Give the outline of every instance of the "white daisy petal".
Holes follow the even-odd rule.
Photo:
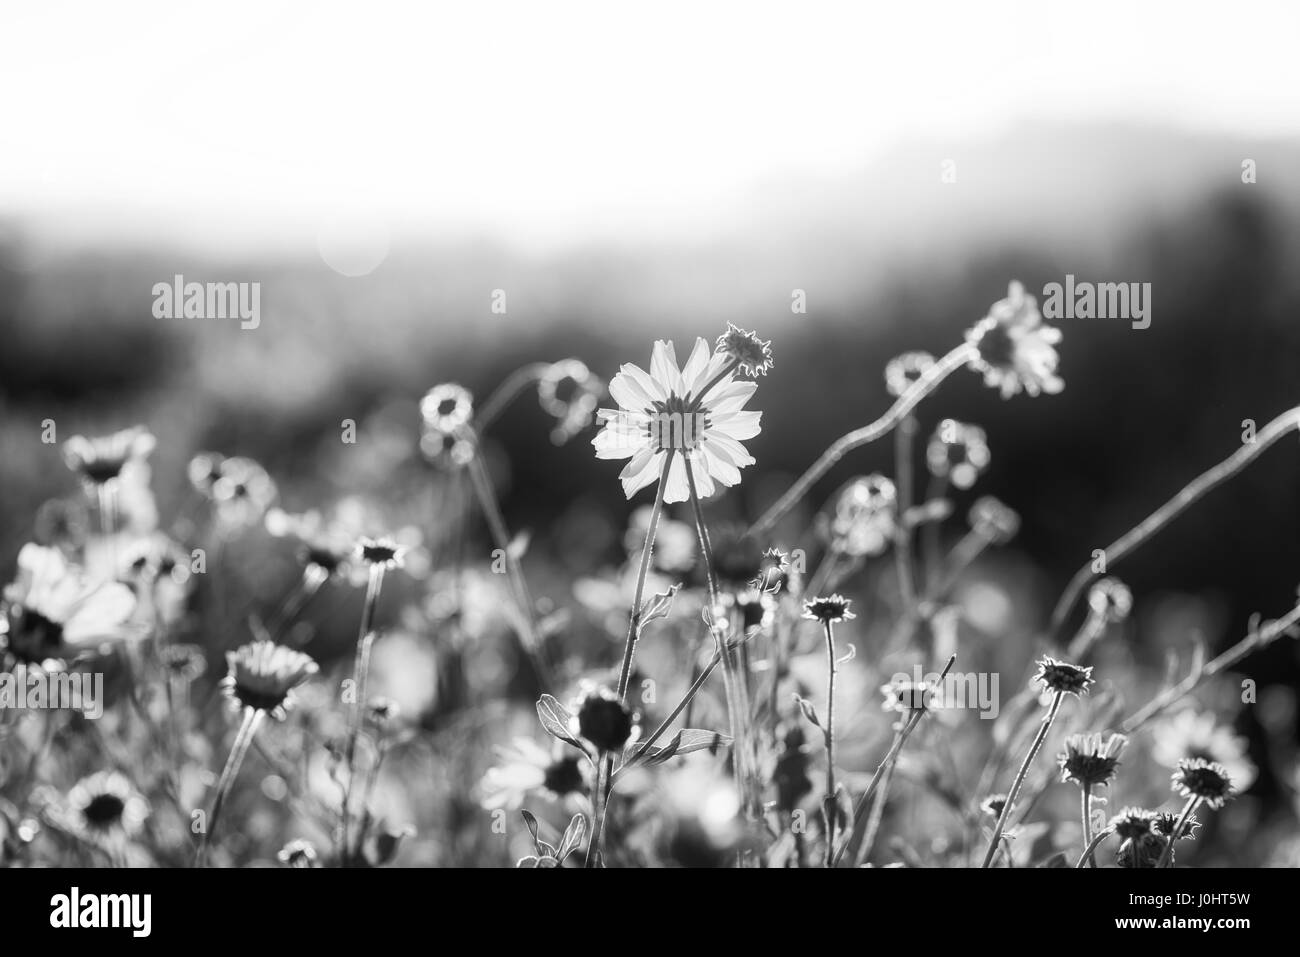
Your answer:
[[[691,476],[694,481],[698,496],[702,499],[710,497],[714,491],[714,483],[707,465],[706,457],[698,451],[690,452]]]
[[[641,411],[653,407],[653,401],[643,386],[633,376],[623,373],[619,373],[612,378],[608,387],[611,397],[624,409]]]
[[[737,468],[741,468],[755,464],[756,461],[739,442],[719,432],[711,431],[707,433],[706,445],[713,453],[718,455]]]
[[[136,600],[133,592],[126,586],[119,583],[108,583],[99,587],[81,599],[72,610],[63,628],[63,639],[68,645],[79,646],[100,642],[120,634],[121,627],[134,611]]]
[[[712,414],[719,414],[740,411],[757,390],[757,383],[753,381],[742,380],[721,383],[711,391],[705,405]]]
[[[687,502],[690,498],[689,487],[686,477],[684,461],[681,456],[675,456],[670,469],[664,492],[664,503]]]
[[[715,415],[711,418],[710,431],[718,430],[730,437],[739,440],[745,440],[755,437],[760,431],[761,412],[755,411],[738,411]]]
[[[693,384],[698,377],[708,366],[712,352],[707,342],[702,338],[697,338],[696,342],[688,359],[682,370],[682,380],[685,390],[693,393]]]
[[[630,457],[645,447],[646,443],[644,437],[639,437],[629,432],[611,425],[601,430],[592,441],[598,459],[618,459]]]
[[[683,394],[681,376],[677,363],[673,342],[658,339],[655,343],[652,351],[651,376],[670,392],[679,395]]]
[[[655,452],[648,446],[632,458],[620,474],[625,496],[630,500],[636,492],[654,482],[662,469],[662,458],[665,453]]]
[[[726,355],[714,353],[702,370],[695,376],[694,380],[688,379],[684,376],[685,385],[692,397],[698,397],[705,386],[720,374],[727,363],[728,359]],[[721,388],[725,383],[730,381],[730,376],[715,386],[715,390]],[[713,396],[716,391],[710,390],[709,397]]]
[[[730,487],[738,484],[741,480],[740,470],[706,444],[701,451],[708,473],[724,486]]]
[[[656,381],[653,376],[634,364],[628,363],[620,367],[620,372],[630,378],[645,391],[650,398],[657,402],[665,401],[669,395],[666,386]]]

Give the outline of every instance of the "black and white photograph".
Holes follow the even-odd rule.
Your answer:
[[[1243,872],[1300,867],[1300,9],[1289,3],[534,3],[54,2],[4,4],[0,36],[0,867],[60,888],[30,923],[149,937],[148,901],[109,891],[262,871],[259,894],[310,886],[283,869],[846,870],[816,886],[939,887],[886,870],[995,871],[942,878],[946,896],[1015,880],[1040,910],[1060,910],[1106,886],[1088,926],[1231,932],[1252,927]],[[1202,900],[1193,872],[1219,872]],[[128,870],[168,874],[127,885]]]

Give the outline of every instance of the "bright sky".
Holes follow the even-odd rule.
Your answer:
[[[790,3],[622,2],[287,3],[43,2],[5,5],[0,19],[0,209],[125,230],[177,229],[192,234],[292,235],[366,221],[383,230],[474,228],[543,244],[622,230],[681,232],[776,176],[844,173],[908,135],[944,137],[994,132],[1023,117],[1118,117],[1253,134],[1300,132],[1300,5],[1292,3],[1170,4],[1119,2]]]

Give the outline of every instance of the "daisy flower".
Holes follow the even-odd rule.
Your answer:
[[[1231,729],[1217,723],[1213,714],[1208,712],[1198,714],[1193,709],[1185,709],[1157,724],[1152,730],[1153,744],[1152,758],[1159,764],[1172,769],[1185,759],[1204,759],[1222,766],[1237,789],[1243,791],[1250,787],[1257,776],[1257,768],[1248,756],[1248,744],[1246,739],[1233,733]]]
[[[1038,663],[1039,670],[1032,680],[1042,684],[1045,690],[1057,693],[1079,695],[1086,694],[1093,681],[1091,677],[1092,667],[1077,666],[1045,655]]]
[[[157,445],[154,436],[141,425],[103,437],[89,438],[79,435],[71,437],[63,444],[62,451],[66,464],[80,477],[87,488],[94,489],[116,482],[126,468],[133,463],[142,463]]]
[[[605,688],[594,688],[583,695],[573,708],[574,716],[569,730],[589,742],[601,753],[618,752],[633,737],[636,727],[632,713],[622,702],[617,694]]]
[[[94,837],[106,837],[115,833],[131,837],[139,832],[150,811],[148,802],[121,773],[114,771],[100,771],[82,779],[68,792],[68,804],[74,816],[73,821],[79,832]]]
[[[679,369],[672,342],[655,342],[649,373],[634,364],[624,364],[609,384],[609,392],[620,408],[599,410],[598,418],[603,427],[593,441],[598,459],[630,459],[619,476],[627,499],[659,478],[667,455],[673,455],[662,497],[667,503],[688,501],[690,495],[685,464],[689,458],[700,497],[708,497],[718,485],[730,487],[741,482],[740,469],[756,462],[741,443],[759,434],[761,412],[742,410],[757,388],[753,381],[735,381],[727,368],[734,360],[726,353],[713,354],[704,339],[698,338],[684,368]]]
[[[804,610],[802,618],[809,620],[819,621],[824,624],[841,623],[857,616],[848,609],[852,601],[838,594],[834,594],[826,597],[818,597],[804,601],[803,606]]]
[[[226,457],[218,453],[204,452],[193,457],[188,466],[188,476],[192,486],[212,503],[219,523],[227,530],[246,528],[260,521],[279,493],[275,483],[261,465],[249,458],[237,456]]]
[[[551,435],[554,444],[563,444],[591,424],[600,400],[606,393],[605,383],[591,372],[584,363],[576,359],[566,359],[552,364],[538,381],[538,401],[542,408],[557,421]]]
[[[222,683],[222,690],[230,699],[242,707],[266,713],[278,720],[284,720],[291,692],[318,671],[317,663],[305,654],[266,640],[255,641],[227,654],[229,673]]]
[[[739,370],[752,377],[766,375],[773,365],[773,360],[770,340],[762,340],[756,334],[742,329],[729,322],[727,330],[716,342],[715,352],[733,362]]]
[[[1216,809],[1222,807],[1236,793],[1227,771],[1222,765],[1199,758],[1181,760],[1172,777],[1172,784],[1174,791],[1184,798],[1195,798],[1209,807]]]
[[[557,754],[544,748],[527,738],[516,738],[510,745],[498,747],[501,761],[484,775],[479,788],[481,806],[489,811],[501,808],[516,810],[522,807],[531,794],[541,792],[560,798],[583,794],[587,787],[583,759],[571,751]]]
[[[967,517],[972,530],[993,544],[1005,543],[1013,538],[1019,530],[1020,522],[1019,515],[1012,509],[993,496],[982,496],[972,506]]]
[[[1110,625],[1124,621],[1131,611],[1133,599],[1130,589],[1118,578],[1108,577],[1100,580],[1091,587],[1088,598],[1089,609],[1100,619]]]
[[[5,614],[0,617],[0,646],[19,662],[40,663],[48,660],[69,658],[105,645],[144,637],[142,630],[130,628],[129,623],[136,606],[136,598],[128,586],[115,582],[91,583],[80,569],[69,564],[60,550],[28,543],[20,550],[18,558],[18,578],[5,592]]]
[[[432,387],[420,402],[421,415],[427,427],[446,434],[454,434],[470,423],[473,413],[473,403],[471,394],[459,384],[445,383]]]
[[[1055,347],[1062,337],[1058,329],[1044,325],[1035,298],[1027,293],[1019,282],[1014,281],[1009,284],[1008,297],[993,304],[986,317],[977,322],[966,334],[966,341],[977,350],[969,364],[971,368],[983,374],[986,384],[999,389],[1004,399],[1023,391],[1034,397],[1041,392],[1058,394],[1064,387],[1063,381],[1056,373],[1059,357]]]
[[[847,555],[858,557],[881,554],[893,539],[897,528],[897,491],[893,481],[878,473],[852,480],[839,495],[830,529],[833,546]]]

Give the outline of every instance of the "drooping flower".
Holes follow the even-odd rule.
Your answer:
[[[1179,814],[1172,812],[1158,812],[1155,817],[1152,826],[1155,833],[1168,837],[1172,835],[1179,819]],[[1200,822],[1196,815],[1192,814],[1183,826],[1181,833],[1177,836],[1177,840],[1194,840],[1196,831],[1200,826]]]
[[[136,606],[136,598],[128,586],[115,582],[90,582],[79,568],[68,563],[61,551],[28,543],[20,550],[18,558],[18,578],[5,592],[4,614],[0,616],[0,647],[18,662],[37,664],[51,660],[67,659],[103,646],[139,639],[145,635],[143,630],[131,627],[130,620]]]
[[[857,616],[848,609],[852,601],[838,594],[834,594],[826,597],[817,597],[804,601],[802,618],[820,622],[824,624],[834,624],[853,619]]]
[[[1153,746],[1152,757],[1159,764],[1174,770],[1183,759],[1201,759],[1222,765],[1237,791],[1246,791],[1257,777],[1257,768],[1248,755],[1248,742],[1244,737],[1237,735],[1227,726],[1219,725],[1214,714],[1210,712],[1198,713],[1189,707],[1161,720],[1152,729]]]
[[[999,389],[1005,399],[1023,390],[1033,397],[1041,393],[1058,394],[1064,387],[1063,381],[1056,373],[1059,357],[1055,347],[1062,337],[1059,329],[1044,325],[1035,298],[1027,293],[1019,282],[1014,281],[1009,284],[1008,296],[992,305],[987,316],[975,324],[966,334],[966,341],[977,349],[977,356],[970,361],[970,367],[983,374],[986,384]]]
[[[752,377],[764,375],[771,369],[773,362],[770,340],[762,340],[756,334],[742,329],[732,323],[728,323],[727,331],[717,339],[715,352],[735,363],[740,371]]]
[[[629,459],[620,476],[627,499],[659,478],[666,454],[674,454],[663,493],[665,503],[687,501],[690,496],[685,463],[689,459],[698,494],[703,498],[713,494],[716,484],[729,487],[741,482],[740,469],[755,463],[741,442],[759,434],[761,413],[742,409],[756,389],[756,382],[734,380],[732,372],[717,378],[730,360],[723,354],[711,354],[707,342],[699,338],[684,368],[679,370],[672,342],[659,341],[654,344],[650,373],[626,363],[611,381],[608,390],[620,409],[599,411],[602,429],[592,441],[599,459]]]
[[[1089,686],[1094,682],[1091,677],[1092,667],[1077,666],[1045,655],[1037,662],[1039,669],[1033,680],[1042,684],[1047,691],[1079,696],[1087,693]]]
[[[928,353],[919,351],[912,351],[901,354],[888,362],[885,369],[886,390],[894,397],[900,397],[935,364],[934,357]]]
[[[64,460],[90,490],[116,482],[130,463],[142,463],[157,445],[154,436],[141,425],[102,437],[89,438],[79,435],[70,438],[62,445]]]
[[[1065,741],[1065,751],[1058,756],[1058,764],[1061,769],[1063,782],[1071,781],[1088,788],[1108,785],[1113,781],[1118,770],[1120,754],[1128,739],[1122,734],[1113,734],[1104,740],[1101,734],[1071,734]]]
[[[1221,765],[1201,758],[1181,760],[1172,777],[1172,785],[1175,792],[1185,798],[1196,797],[1208,807],[1216,809],[1221,807],[1236,794],[1226,768]]]
[[[80,780],[68,793],[68,805],[73,814],[73,823],[79,832],[92,837],[107,837],[111,835],[133,836],[138,833],[150,811],[148,802],[123,774],[116,771],[100,771]]]
[[[291,700],[291,693],[319,670],[315,661],[308,655],[264,639],[255,641],[227,654],[229,673],[222,683],[222,690],[231,700],[240,706],[264,712],[277,720],[283,720]]]
[[[927,446],[927,465],[932,475],[949,480],[958,489],[969,489],[992,461],[984,429],[952,419],[945,419],[940,422]]]

